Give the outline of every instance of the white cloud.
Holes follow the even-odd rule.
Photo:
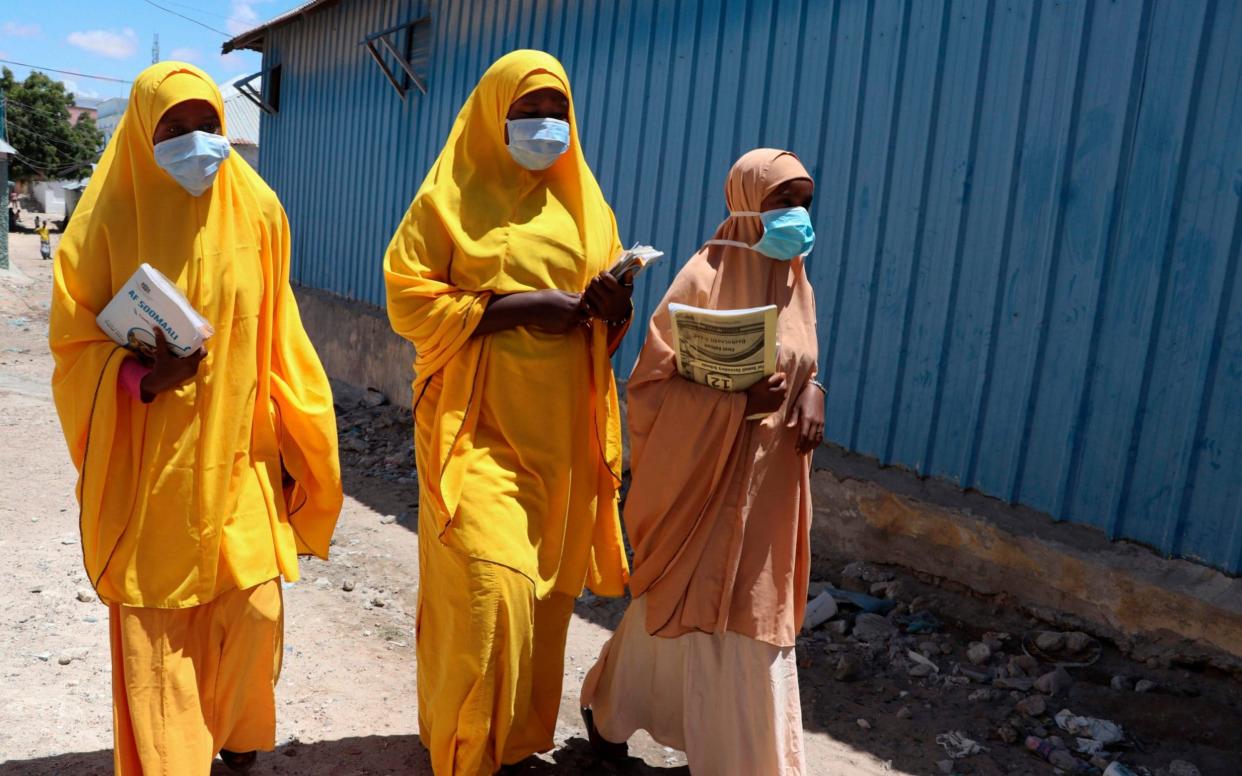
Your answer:
[[[119,33],[106,30],[95,30],[72,32],[67,38],[68,43],[84,50],[103,56],[115,59],[128,59],[136,53],[138,40],[135,31],[130,28],[126,28]]]
[[[36,37],[40,35],[42,31],[40,25],[34,23],[28,24],[24,24],[12,21],[6,21],[0,29],[6,36],[13,37]]]
[[[260,17],[254,7],[257,3],[250,0],[231,0],[230,17],[227,23],[227,28],[229,32],[235,35],[243,33],[259,25]]]
[[[168,59],[195,63],[201,60],[201,52],[197,49],[189,47],[179,47],[173,49],[169,54]]]
[[[104,96],[100,93],[88,88],[81,87],[76,81],[69,79],[63,79],[62,83],[67,92],[71,93],[77,98],[99,99]]]

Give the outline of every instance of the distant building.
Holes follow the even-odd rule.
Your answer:
[[[109,142],[119,123],[128,103],[128,97],[117,97],[108,99],[99,104],[96,120],[97,126],[103,134],[105,145]]]
[[[257,171],[259,166],[260,107],[240,92],[232,82],[219,85],[224,102],[226,134],[234,151],[244,158]],[[255,89],[262,88],[256,79]]]
[[[98,119],[99,109],[102,101],[90,98],[77,98],[75,102],[69,109],[71,125],[76,125],[83,115],[88,115],[93,119]]]

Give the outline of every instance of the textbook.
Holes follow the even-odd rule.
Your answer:
[[[181,292],[168,278],[150,265],[143,263],[97,317],[98,326],[116,342],[148,357],[154,356],[156,341],[154,332],[157,326],[162,330],[171,350],[178,356],[186,356],[197,351],[214,333],[212,326],[198,313]]]
[[[609,270],[610,274],[623,283],[627,282],[632,283],[634,278],[644,270],[649,263],[663,256],[663,252],[656,250],[652,246],[635,243],[631,248],[623,252],[621,256]]]
[[[743,309],[727,310],[705,309],[677,303],[669,303],[672,324],[673,344],[678,372],[687,379],[726,392],[742,392],[776,371],[777,341],[777,309],[775,305]]]

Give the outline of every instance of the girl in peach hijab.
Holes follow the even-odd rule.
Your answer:
[[[581,703],[593,746],[607,757],[623,756],[626,741],[638,728],[646,729],[661,743],[686,751],[692,773],[791,776],[805,773],[794,644],[805,609],[809,567],[809,455],[823,438],[824,391],[815,380],[817,357],[814,299],[803,265],[814,239],[808,214],[814,187],[808,172],[791,152],[760,148],[741,157],[731,170],[725,190],[730,215],[679,274],[652,319],[646,341],[628,384],[633,483],[623,517],[634,551],[630,608],[585,681]],[[743,392],[725,393],[682,378],[676,368],[668,306],[672,301],[712,309],[737,309],[773,304],[778,308],[778,373]],[[746,418],[771,412],[760,421]]]

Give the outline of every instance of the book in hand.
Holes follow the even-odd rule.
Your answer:
[[[199,314],[175,285],[166,276],[144,262],[96,318],[98,326],[117,343],[145,356],[153,357],[156,344],[155,331],[157,327],[163,331],[168,346],[176,356],[184,357],[196,352],[214,333],[212,326]]]
[[[663,256],[663,252],[656,250],[652,246],[635,243],[632,247],[623,253],[609,270],[613,277],[624,284],[632,284],[635,277],[643,271],[649,263]]]
[[[672,322],[673,345],[678,372],[687,379],[725,392],[741,392],[776,372],[777,309],[775,305],[744,309],[726,310],[705,309],[677,303],[669,303],[669,310]]]

